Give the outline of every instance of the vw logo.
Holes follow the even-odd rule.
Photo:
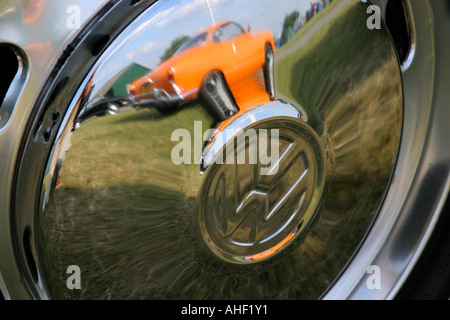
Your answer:
[[[318,208],[324,187],[325,164],[321,144],[317,135],[302,120],[285,117],[275,119],[271,118],[256,122],[245,128],[241,128],[243,133],[248,129],[277,129],[279,133],[278,140],[279,158],[276,164],[271,164],[278,166],[275,174],[269,175],[261,174],[262,163],[240,163],[236,160],[244,153],[249,153],[252,146],[250,142],[243,139],[234,139],[226,143],[222,148],[228,150],[229,145],[241,140],[241,145],[230,148],[230,152],[224,151],[228,160],[221,163],[212,163],[205,172],[207,176],[201,194],[199,208],[199,223],[201,234],[207,246],[216,256],[233,263],[253,263],[265,260],[280,252],[290,244],[312,221]]]

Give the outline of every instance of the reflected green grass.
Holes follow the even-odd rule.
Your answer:
[[[347,10],[329,20],[328,27],[324,28],[309,42],[301,46],[293,54],[285,55],[283,51],[275,64],[275,75],[277,91],[288,100],[302,107],[310,125],[320,132],[327,151],[331,170],[327,198],[321,209],[318,222],[300,248],[314,265],[315,273],[321,276],[319,281],[313,277],[304,279],[302,290],[311,289],[310,296],[314,296],[331,285],[337,272],[343,269],[368,231],[382,201],[395,163],[400,136],[402,113],[401,80],[399,76],[399,68],[388,38],[384,36],[383,31],[369,30],[365,27],[366,16],[360,14],[364,7],[360,4],[352,3]],[[294,47],[302,38],[295,37],[288,46]],[[303,296],[304,292],[297,291],[296,295]]]
[[[184,247],[177,242],[179,231],[178,215],[180,211],[192,210],[193,198],[189,198],[190,190],[198,183],[198,165],[178,166],[173,164],[170,157],[175,142],[171,142],[171,133],[177,128],[193,129],[194,120],[209,123],[210,118],[201,107],[193,107],[163,118],[156,110],[144,109],[140,110],[130,109],[113,116],[91,120],[82,125],[74,134],[61,176],[61,186],[54,191],[47,209],[40,215],[41,239],[47,246],[41,247],[42,255],[51,259],[44,259],[44,265],[51,289],[56,297],[90,299],[166,297],[150,289],[154,286],[147,280],[153,271],[152,256],[167,246],[176,259],[176,252]],[[64,273],[69,264],[79,265],[82,272],[82,291],[68,291],[64,280],[69,276]],[[184,175],[190,184],[179,185],[179,177]],[[145,289],[145,294],[139,289],[140,285]],[[125,277],[124,270],[131,270]]]

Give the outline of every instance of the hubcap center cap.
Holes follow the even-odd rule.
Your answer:
[[[324,186],[324,162],[322,148],[318,137],[303,121],[287,117],[283,119],[270,117],[245,127],[239,127],[238,133],[225,142],[219,138],[213,139],[211,149],[220,150],[213,163],[204,171],[207,175],[200,199],[199,222],[202,237],[210,250],[221,259],[236,263],[252,263],[270,258],[292,243],[312,221],[317,210]],[[267,161],[267,155],[271,155],[271,162]],[[216,147],[219,143],[223,144],[222,148]]]

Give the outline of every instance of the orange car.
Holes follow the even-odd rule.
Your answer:
[[[238,111],[239,107],[255,94],[255,88],[262,87],[267,99],[274,100],[273,65],[273,57],[274,45],[273,34],[269,32],[261,32],[253,35],[250,30],[246,31],[237,23],[231,21],[227,21],[215,25],[209,28],[188,40],[176,51],[174,55],[144,77],[135,80],[128,88],[131,99],[138,104],[154,105],[161,111],[168,110],[179,102],[199,96],[205,98],[214,113],[222,120],[227,119]]]

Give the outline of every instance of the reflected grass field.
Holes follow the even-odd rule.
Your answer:
[[[322,29],[312,40],[301,46],[292,54],[284,54],[303,40],[301,36],[293,38],[275,62],[275,75],[277,92],[287,100],[302,107],[308,117],[308,123],[321,133],[324,144],[329,152],[329,162],[332,169],[327,199],[321,210],[317,228],[313,229],[302,248],[314,264],[317,274],[321,274],[321,280],[317,282],[315,289],[312,280],[305,280],[307,284],[303,288],[314,288],[315,292],[309,292],[313,296],[318,292],[317,288],[326,289],[332,282],[334,272],[342,269],[353,255],[359,241],[363,240],[382,202],[396,159],[399,144],[402,114],[401,80],[399,76],[399,68],[393,50],[377,50],[392,46],[381,30],[369,30],[365,28],[366,16],[360,14],[364,7],[360,4],[353,3],[348,10],[327,21],[328,27]],[[316,257],[315,263],[312,257]]]
[[[179,233],[178,212],[187,210],[183,206],[192,206],[192,201],[189,197],[190,189],[195,187],[198,168],[174,165],[171,160],[171,151],[176,142],[171,142],[171,133],[177,128],[192,129],[195,120],[211,121],[203,108],[194,107],[163,118],[156,110],[144,109],[128,109],[114,116],[99,118],[86,122],[73,134],[70,148],[81,152],[68,152],[61,176],[61,186],[55,190],[47,209],[40,215],[41,233],[41,242],[49,245],[41,249],[44,257],[60,257],[57,261],[52,259],[44,261],[44,267],[50,279],[49,284],[56,297],[90,299],[134,298],[153,297],[147,281],[153,269],[151,265],[152,255],[170,244],[172,253],[184,248],[176,241]],[[69,276],[65,274],[68,263],[78,265],[82,272],[82,291],[68,291],[64,280]],[[184,181],[191,181],[190,185],[179,185],[179,175],[189,176]],[[139,283],[144,284],[145,294],[139,288]],[[128,276],[124,277],[123,270],[130,270]],[[145,272],[133,272],[133,270],[145,270]]]

